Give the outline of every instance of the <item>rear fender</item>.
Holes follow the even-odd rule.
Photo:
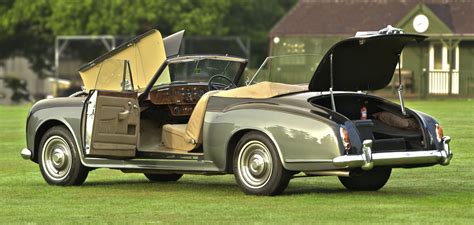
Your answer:
[[[439,124],[438,121],[431,116],[422,112],[411,110],[419,119],[422,125],[422,130],[423,128],[425,135],[428,137],[425,137],[425,142],[426,140],[425,147],[427,149],[435,149],[440,150],[444,149],[444,147],[442,141],[438,141],[437,137],[436,128],[436,124]]]
[[[263,103],[254,103],[235,106],[227,109],[221,112],[216,112],[210,111],[206,112],[204,128],[204,146],[206,159],[213,161],[217,167],[223,170],[229,167],[228,162],[229,156],[234,152],[223,151],[223,149],[229,149],[229,144],[236,134],[242,135],[242,131],[251,131],[253,130],[261,132],[270,138],[278,151],[281,161],[285,169],[295,171],[302,171],[328,169],[332,169],[336,168],[332,165],[332,158],[341,155],[341,150],[342,144],[338,135],[339,129],[339,125],[332,121],[313,114],[309,110],[273,104]]]

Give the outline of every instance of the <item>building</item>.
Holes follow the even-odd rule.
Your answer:
[[[375,31],[390,25],[401,28],[407,33],[423,34],[429,37],[426,41],[418,45],[408,45],[401,54],[401,68],[404,82],[410,90],[406,93],[418,96],[436,95],[465,96],[474,97],[474,1],[466,0],[426,0],[422,1],[406,0],[300,0],[293,9],[274,26],[269,35],[272,55],[293,54],[303,53],[308,54],[323,54],[337,41],[355,35],[356,31]]]

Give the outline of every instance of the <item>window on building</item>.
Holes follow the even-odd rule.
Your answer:
[[[452,64],[452,69],[456,71],[459,69],[459,59],[458,61],[459,53],[459,49],[457,46],[456,48],[453,52],[452,56],[453,58],[452,57],[453,66]],[[448,69],[451,68],[450,65],[450,61],[446,62],[448,63]]]
[[[449,71],[450,69],[450,65],[449,52],[447,47],[440,43],[435,43],[430,46],[429,57],[429,66],[430,70]],[[452,58],[453,65],[452,69],[454,70],[458,70],[459,66],[459,49],[457,46],[453,51]]]
[[[438,70],[442,70],[443,68],[443,48],[442,44],[434,44],[432,48],[433,48],[433,69]]]

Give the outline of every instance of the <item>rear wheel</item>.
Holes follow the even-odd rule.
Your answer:
[[[240,186],[244,193],[251,195],[276,195],[282,193],[286,188],[292,176],[292,172],[285,169],[282,164],[276,148],[268,137],[258,132],[250,132],[245,134],[237,144],[234,154],[233,170],[236,181]]]
[[[179,180],[183,175],[184,174],[174,174],[176,173],[168,174],[156,174],[144,173],[145,177],[152,182],[174,182]]]
[[[46,131],[41,140],[39,147],[39,155],[38,160],[41,173],[46,182],[53,185],[62,185],[66,186],[75,185],[81,185],[87,177],[89,170],[88,168],[82,165],[73,136],[68,129],[62,126],[55,126]]]
[[[351,172],[351,177],[339,177],[340,182],[344,185],[347,189],[357,191],[376,191],[382,188],[387,182],[391,174],[391,168],[385,167],[376,167],[371,170],[367,171],[359,170]]]

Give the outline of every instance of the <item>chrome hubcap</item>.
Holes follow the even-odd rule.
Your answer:
[[[254,140],[245,144],[242,148],[239,154],[238,161],[238,165],[239,175],[243,183],[247,186],[253,188],[260,188],[264,186],[269,180],[272,174],[273,164],[270,151],[263,143],[259,141]]]
[[[43,148],[42,155],[43,168],[46,173],[48,177],[54,180],[60,180],[65,178],[69,173],[71,169],[72,165],[71,151],[69,146],[67,142],[62,137],[58,136],[53,136],[46,140]]]
[[[261,155],[255,154],[255,156],[254,154],[250,160],[250,172],[254,175],[258,175],[262,173],[265,168],[265,163],[263,158]]]
[[[58,169],[60,169],[64,164],[65,160],[65,156],[64,152],[60,149],[54,149],[52,155],[52,162],[54,167]]]

